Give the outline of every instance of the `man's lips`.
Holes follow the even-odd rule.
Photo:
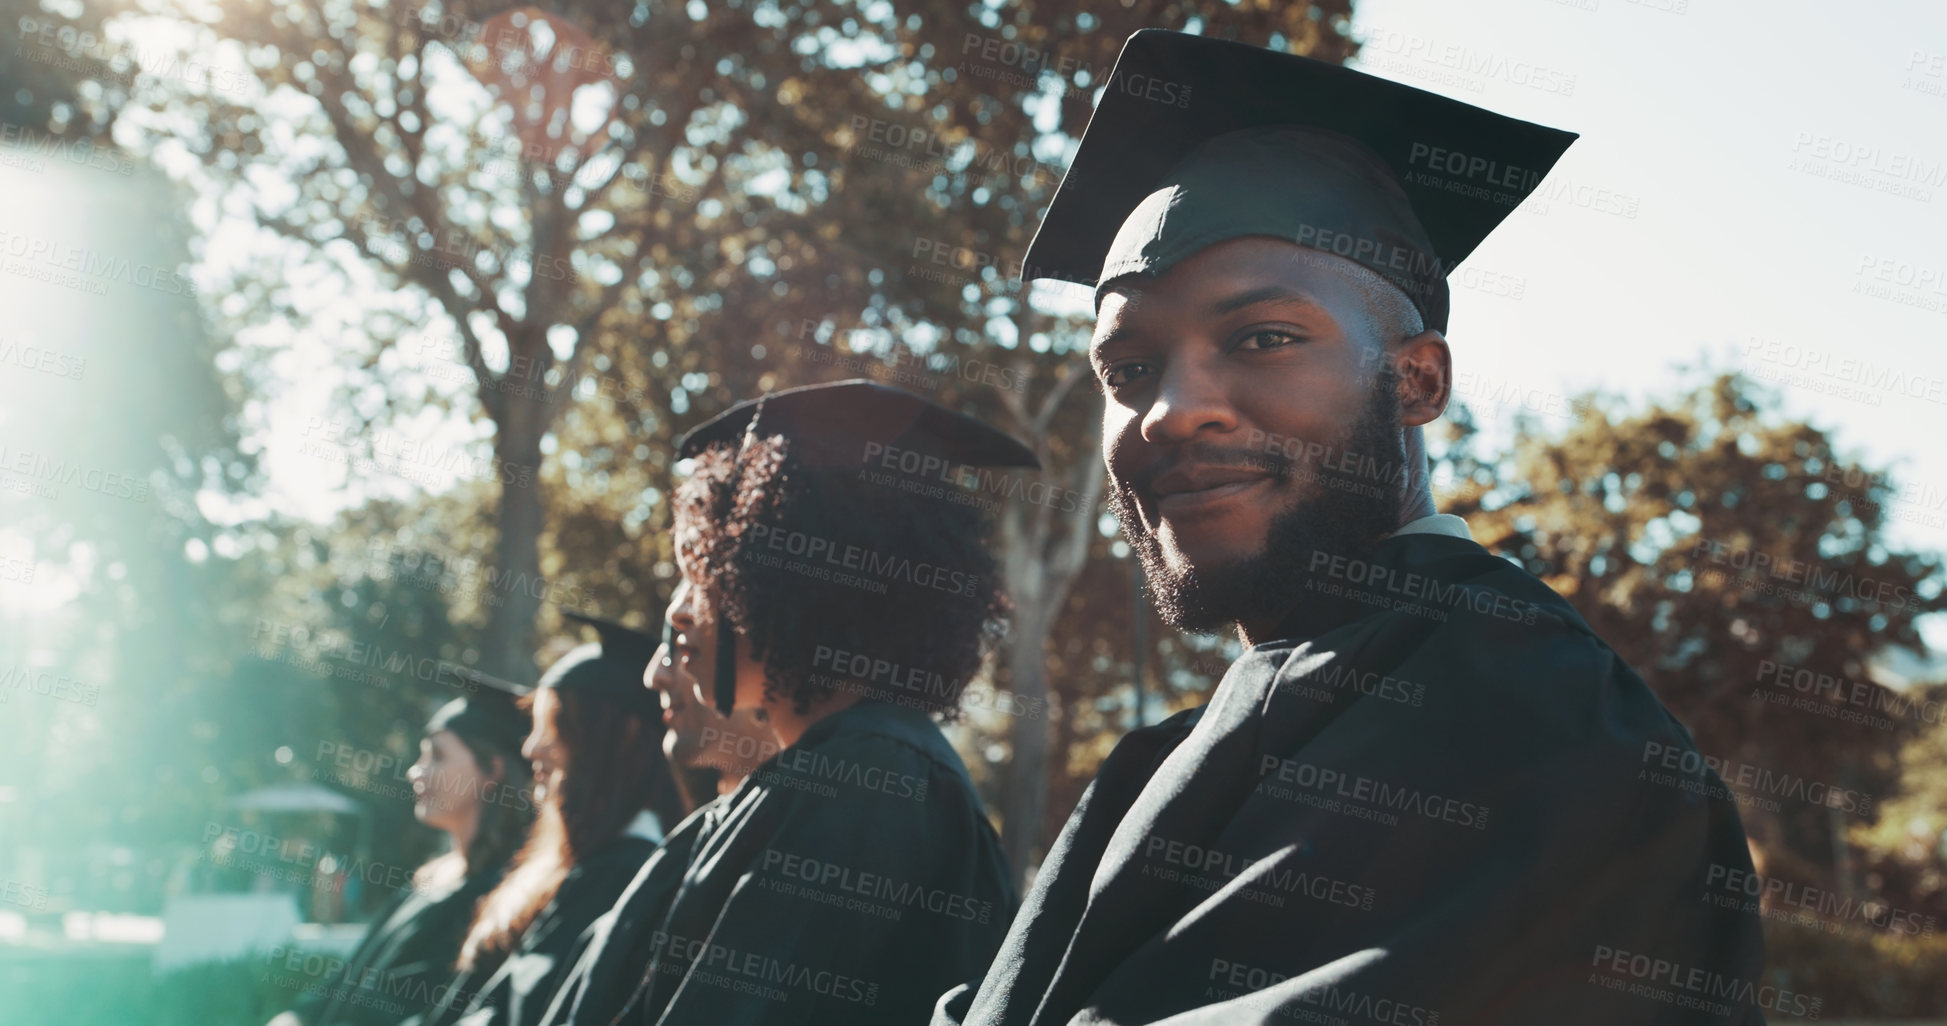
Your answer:
[[[662,718],[666,725],[672,723],[675,716],[686,704],[686,698],[680,694],[682,690],[682,681],[677,672],[677,667],[686,667],[696,651],[694,647],[680,643],[672,650],[669,665],[656,667],[651,677],[650,687],[656,693],[663,712]]]
[[[1197,511],[1220,504],[1273,480],[1273,476],[1263,468],[1232,465],[1192,464],[1172,468],[1154,477],[1148,489],[1160,517]]]

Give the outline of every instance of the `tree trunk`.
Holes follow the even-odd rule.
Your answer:
[[[1007,661],[1016,709],[1047,710],[1047,716],[1015,715],[1010,728],[1011,757],[1001,799],[1004,853],[1024,888],[1029,881],[1046,811],[1051,718],[1055,714],[1046,677],[1047,642],[1071,587],[1087,560],[1102,488],[1103,468],[1097,457],[1098,421],[1091,420],[1092,427],[1077,444],[1078,459],[1063,473],[1045,469],[1043,479],[1057,494],[1075,496],[1074,510],[1068,512],[1049,505],[1016,504],[1002,519],[1008,590],[1014,606]],[[1059,388],[1037,421],[1044,430],[1066,390]],[[1046,455],[1045,433],[1039,433],[1036,447]]]
[[[490,639],[483,669],[501,679],[530,684],[535,675],[533,633],[542,595],[548,591],[540,576],[538,538],[542,528],[543,512],[540,490],[541,439],[547,428],[547,404],[515,398],[502,404],[495,439],[495,471],[500,482],[493,586],[488,591],[495,601],[490,622]]]
[[[1044,814],[1047,785],[1048,722],[1043,717],[1016,715],[1010,727],[1011,756],[1002,799],[1003,849],[1010,867],[1025,890]],[[1016,709],[1048,709],[1045,668],[1048,622],[1038,601],[1031,606],[1023,597],[1026,587],[1016,588],[1010,579],[1010,589],[1015,595],[1016,607],[1010,630],[1010,647],[1007,659]],[[1046,583],[1046,575],[1036,563],[1037,586]]]

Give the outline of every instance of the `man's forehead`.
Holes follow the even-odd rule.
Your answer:
[[[1156,277],[1131,275],[1104,285],[1093,342],[1099,345],[1149,315],[1221,316],[1252,305],[1270,302],[1326,308],[1369,296],[1372,288],[1395,288],[1367,268],[1327,253],[1271,237],[1231,240],[1213,246]]]

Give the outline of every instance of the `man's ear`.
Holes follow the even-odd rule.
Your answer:
[[[1442,415],[1451,397],[1452,381],[1451,355],[1447,342],[1439,332],[1428,329],[1397,343],[1393,355],[1393,363],[1398,376],[1397,392],[1402,427],[1416,427],[1429,423]]]

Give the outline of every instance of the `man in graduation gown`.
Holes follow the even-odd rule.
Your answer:
[[[688,667],[698,669],[719,711],[754,710],[773,730],[779,747],[731,792],[680,824],[602,923],[548,1021],[577,1023],[764,1024],[924,1022],[940,992],[979,973],[993,955],[1016,902],[1004,857],[965,767],[928,713],[951,711],[1006,610],[979,508],[908,487],[889,454],[913,454],[914,467],[1033,466],[1032,452],[991,427],[898,389],[854,381],[787,390],[733,408],[687,435],[678,450],[698,468],[676,494],[678,560],[699,614],[681,618]]]
[[[1247,648],[1205,705],[1131,734],[1110,754],[1054,844],[985,980],[942,996],[934,1022],[990,1026],[1327,1022],[1409,1024],[1763,1023],[1763,1011],[1816,1015],[1817,1006],[1766,979],[1756,918],[1705,901],[1708,879],[1751,870],[1737,808],[1678,722],[1566,601],[1524,570],[1475,544],[1462,519],[1433,512],[1420,427],[1441,414],[1451,389],[1446,275],[1540,180],[1574,137],[1331,65],[1204,37],[1142,31],[1128,41],[1073,164],[1086,189],[1060,189],[1025,262],[1027,273],[1096,285],[1099,317],[1089,357],[1105,398],[1104,449],[1115,509],[1165,618],[1187,630],[1236,625]],[[1129,83],[1173,84],[1189,107],[1160,104]]]

